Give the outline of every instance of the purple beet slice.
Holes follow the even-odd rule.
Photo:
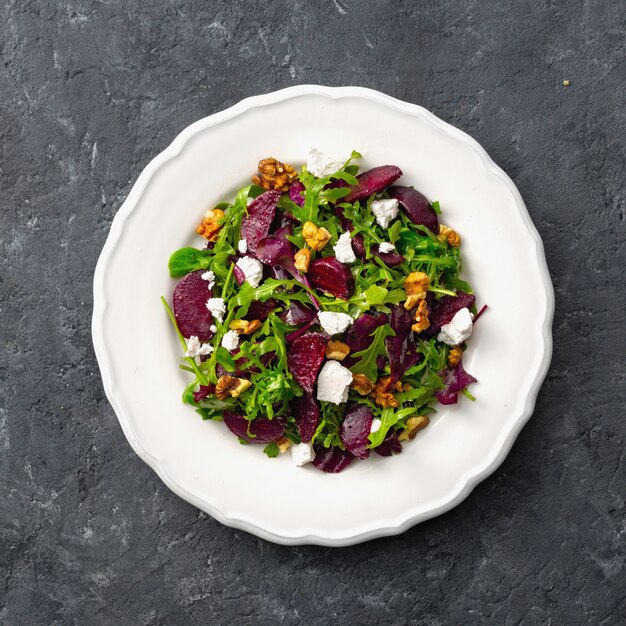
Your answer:
[[[341,471],[351,463],[355,457],[349,452],[337,447],[326,448],[321,445],[315,445],[314,448],[316,455],[313,464],[319,470],[330,473],[337,473]]]
[[[456,367],[448,369],[438,374],[443,377],[443,381],[446,386],[443,390],[437,391],[435,395],[437,399],[441,404],[446,405],[455,404],[458,399],[458,394],[470,384],[478,380],[465,371],[461,360]]]
[[[315,318],[317,311],[311,307],[304,304],[298,301],[292,301],[289,306],[280,316],[281,320],[292,326],[296,326],[310,322]]]
[[[212,294],[207,282],[201,278],[204,270],[197,270],[186,275],[177,283],[173,293],[173,308],[176,321],[181,334],[185,337],[197,336],[200,341],[209,341],[214,333],[209,329],[213,323],[212,315],[205,305]]]
[[[298,432],[299,432],[302,442],[307,443],[311,441],[319,423],[320,411],[320,407],[318,402],[312,394],[306,393],[302,397],[293,399],[292,406],[293,417],[296,419]]]
[[[347,203],[353,203],[368,197],[373,194],[384,190],[394,182],[402,175],[402,171],[399,167],[392,165],[386,165],[373,168],[357,176],[357,184],[348,195],[341,199],[340,202]]]
[[[333,256],[318,258],[311,262],[307,275],[312,286],[321,291],[329,293],[341,299],[348,300],[354,291],[355,284],[354,279],[348,267],[340,262]]]
[[[288,345],[287,360],[288,369],[291,373],[298,384],[308,393],[313,393],[314,386],[317,378],[317,375],[325,356],[325,350],[329,337],[325,333],[311,332],[306,332],[295,339]]]
[[[282,195],[280,191],[274,190],[269,190],[260,195],[252,202],[248,208],[248,214],[244,216],[241,226],[241,238],[246,240],[249,253],[256,256],[256,248],[259,241],[267,236],[276,211],[278,201]]]
[[[251,302],[247,313],[244,319],[251,320],[257,319],[263,322],[268,317],[269,313],[277,307],[278,302],[271,298],[264,302],[256,300]]]
[[[346,413],[340,429],[340,437],[342,442],[347,450],[356,457],[360,459],[365,459],[369,457],[370,451],[368,447],[369,443],[368,439],[370,432],[373,419],[373,414],[370,408],[362,404],[354,404]]]
[[[402,450],[402,445],[395,431],[390,430],[380,445],[374,448],[374,452],[382,456],[391,456],[395,453],[400,453]]]
[[[409,368],[418,363],[421,357],[416,347],[411,327],[414,321],[410,312],[404,309],[403,305],[396,305],[392,307],[390,319],[390,325],[396,334],[394,337],[387,337],[385,341],[389,358],[391,374],[390,386],[394,385]]]
[[[423,225],[430,229],[435,235],[438,231],[438,220],[437,215],[427,198],[418,191],[410,187],[400,186],[391,186],[388,191],[391,197],[398,200],[401,207],[412,222],[417,225]]]
[[[304,194],[305,187],[299,180],[295,180],[291,185],[289,189],[289,199],[296,204],[301,207],[303,206],[305,201]]]
[[[271,420],[264,417],[258,417],[251,421],[245,419],[245,417],[230,411],[224,411],[223,416],[223,421],[230,431],[242,439],[251,443],[266,443],[275,442],[283,436],[285,429],[285,420],[281,418],[275,418]]]
[[[346,336],[346,344],[350,347],[351,353],[363,351],[370,346],[373,340],[373,333],[377,327],[381,326],[387,323],[387,318],[383,313],[375,316],[367,313],[363,313],[348,330]]]
[[[380,258],[388,267],[395,267],[403,263],[406,258],[398,252],[394,251],[387,253],[381,253],[378,249],[378,244],[372,248],[372,253],[376,256]]]
[[[439,330],[445,324],[449,323],[457,312],[464,308],[471,308],[475,302],[475,295],[459,291],[456,296],[444,295],[432,306],[429,315],[430,325],[433,330]]]

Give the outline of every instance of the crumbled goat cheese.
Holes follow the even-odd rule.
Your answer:
[[[390,253],[394,251],[395,249],[395,245],[389,242],[384,242],[379,245],[379,252],[382,253]]]
[[[207,309],[211,312],[213,316],[218,322],[222,322],[226,311],[225,301],[221,298],[209,298],[206,303]]]
[[[383,228],[388,228],[390,222],[397,217],[399,207],[399,203],[397,199],[385,199],[383,200],[374,200],[371,205],[371,209],[376,218],[377,223]]]
[[[210,329],[211,332],[215,334],[217,332],[217,328],[216,325],[212,324],[209,329]]]
[[[315,454],[311,443],[300,443],[291,447],[291,454],[293,463],[297,466],[301,467],[308,463],[313,461]]]
[[[311,147],[307,158],[306,169],[316,177],[320,178],[324,178],[336,172],[342,168],[343,163],[333,159],[330,157]]]
[[[472,332],[473,325],[471,313],[468,308],[463,308],[457,312],[449,323],[442,326],[438,335],[437,340],[452,346],[459,345],[468,339]]]
[[[239,334],[233,330],[229,330],[223,337],[221,342],[221,346],[225,348],[229,351],[235,350],[239,344]]]
[[[249,256],[244,256],[237,261],[236,266],[240,268],[244,274],[246,281],[253,287],[257,287],[263,278],[263,267],[260,261]]]
[[[238,250],[241,254],[245,254],[246,253],[248,249],[247,240],[245,239],[241,239],[238,243]]]
[[[204,356],[211,353],[213,351],[213,347],[209,344],[202,344],[197,336],[191,336],[187,343],[187,350],[183,356],[188,357],[194,358],[197,356]]]
[[[374,433],[381,429],[382,423],[381,419],[377,418],[373,418],[371,426],[370,433]]]
[[[337,260],[345,264],[349,264],[356,261],[356,257],[352,247],[350,232],[345,232],[338,238],[337,242],[333,247]]]
[[[317,383],[317,399],[321,401],[327,401],[338,405],[347,401],[349,390],[349,386],[353,378],[352,372],[333,359],[325,363],[318,376]]]
[[[343,332],[354,322],[350,315],[343,313],[322,311],[317,314],[319,322],[325,332],[332,336]]]
[[[215,275],[213,271],[209,270],[201,274],[201,278],[206,281],[207,281],[209,290],[210,288],[211,290],[215,283]]]

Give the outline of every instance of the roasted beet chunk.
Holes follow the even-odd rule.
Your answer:
[[[382,456],[391,456],[395,453],[400,453],[402,450],[402,445],[395,431],[390,430],[381,444],[374,449],[376,453]]]
[[[410,187],[400,186],[393,186],[388,190],[391,197],[397,199],[401,207],[412,222],[417,225],[423,225],[430,229],[435,235],[438,231],[438,220],[437,215],[427,198],[418,191]]]
[[[368,458],[370,452],[368,447],[369,443],[368,437],[370,433],[373,417],[372,410],[367,406],[360,404],[354,404],[346,413],[341,426],[340,436],[343,444],[348,451],[358,458],[364,459]]]
[[[276,190],[270,190],[260,195],[252,202],[248,208],[248,214],[243,218],[241,226],[241,237],[247,241],[248,251],[252,254],[256,255],[256,247],[259,241],[267,236],[276,211],[277,203],[281,196],[281,192]]]
[[[186,275],[176,285],[173,295],[173,306],[175,318],[180,331],[186,338],[197,336],[200,341],[209,341],[214,333],[209,329],[213,323],[212,315],[206,306],[206,302],[212,295],[207,282],[201,278],[204,270],[197,270]]]
[[[395,384],[407,370],[419,361],[420,355],[416,347],[411,326],[414,320],[410,312],[405,310],[402,305],[394,305],[392,309],[390,320],[390,325],[396,334],[394,337],[388,337],[385,341],[389,357],[391,373],[391,378],[390,385]]]
[[[268,443],[276,441],[283,436],[285,428],[285,421],[281,418],[275,418],[271,420],[263,417],[259,417],[251,421],[247,420],[243,416],[230,411],[224,411],[223,418],[225,425],[237,436],[251,443]]]
[[[302,397],[294,399],[292,403],[292,410],[293,416],[296,420],[298,429],[302,442],[307,443],[311,441],[319,423],[320,411],[320,407],[318,402],[311,393],[305,393]]]
[[[314,386],[317,378],[317,375],[325,355],[325,350],[328,339],[328,335],[323,333],[311,332],[306,332],[295,339],[289,344],[287,358],[289,370],[298,384],[308,393],[313,393]]]
[[[311,262],[307,275],[313,287],[323,292],[329,293],[337,297],[345,300],[349,299],[354,290],[355,284],[354,279],[348,267],[340,262],[333,256],[318,258]]]
[[[330,473],[337,473],[341,471],[351,463],[355,457],[349,452],[337,447],[326,448],[320,445],[315,445],[314,448],[316,455],[313,464],[319,470]]]
[[[392,165],[385,165],[373,168],[357,176],[358,183],[346,197],[342,198],[340,202],[351,203],[367,198],[374,193],[381,192],[398,179],[403,174],[399,167]]]
[[[350,347],[351,353],[363,351],[370,346],[373,340],[373,334],[377,327],[384,325],[387,321],[387,317],[383,314],[379,314],[376,316],[366,313],[360,316],[348,330],[346,336],[346,344]]]
[[[457,296],[444,295],[432,306],[429,315],[430,325],[433,330],[439,330],[445,324],[449,323],[457,312],[464,308],[471,308],[475,302],[475,295],[462,292],[457,292]]]

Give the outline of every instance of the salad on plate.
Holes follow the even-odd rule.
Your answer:
[[[473,291],[461,277],[460,235],[440,222],[441,208],[414,188],[397,184],[403,172],[395,165],[380,165],[359,174],[357,151],[342,163],[314,149],[300,171],[271,157],[261,160],[250,184],[239,191],[232,203],[222,203],[207,212],[195,232],[206,240],[202,248],[185,247],[173,253],[169,261],[170,276],[178,279],[170,305],[162,298],[183,349],[181,368],[192,376],[182,398],[206,420],[221,420],[242,444],[260,444],[269,458],[288,451],[298,467],[310,463],[319,470],[336,474],[356,459],[367,459],[372,452],[385,457],[395,455],[427,425],[436,404],[455,404],[461,394],[474,401],[466,387],[477,380],[463,369],[463,354],[474,325],[486,307],[477,313]]]

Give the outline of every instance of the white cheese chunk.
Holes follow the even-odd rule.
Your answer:
[[[459,345],[468,339],[472,332],[473,325],[471,313],[468,308],[463,308],[457,312],[449,323],[442,326],[437,338],[438,340],[451,346]]]
[[[186,357],[194,357],[198,354],[198,350],[199,350],[201,346],[201,342],[200,342],[198,337],[192,335],[187,342],[187,350],[184,355]]]
[[[211,344],[207,343],[201,346],[198,350],[197,355],[200,356],[205,356],[213,352],[213,347]]]
[[[317,399],[321,401],[327,401],[338,405],[347,401],[349,390],[349,386],[352,381],[353,377],[352,373],[338,362],[333,360],[325,362],[318,376],[317,385]]]
[[[395,245],[389,242],[384,242],[380,244],[378,248],[380,253],[390,253],[394,251],[395,249]]]
[[[260,261],[250,256],[244,256],[237,261],[236,266],[240,268],[244,274],[246,281],[253,287],[257,287],[263,278],[263,267]]]
[[[245,239],[241,239],[238,243],[238,250],[241,254],[245,254],[246,253],[248,249],[247,240]]]
[[[210,331],[215,334],[217,332],[217,328],[215,324],[212,324],[210,327]]]
[[[376,218],[377,223],[383,228],[388,228],[390,222],[398,216],[399,206],[398,200],[394,199],[385,199],[383,200],[374,200],[371,205],[371,209]]]
[[[334,312],[322,311],[317,314],[318,319],[325,332],[332,336],[344,332],[353,322],[352,318],[349,314]]]
[[[316,177],[319,178],[324,178],[338,171],[343,165],[343,163],[332,158],[313,148],[311,148],[307,158],[306,169]]]
[[[226,311],[225,301],[221,298],[209,298],[206,303],[207,309],[211,312],[213,316],[217,321],[222,322]]]
[[[337,242],[333,247],[337,260],[345,264],[355,263],[356,257],[352,247],[350,232],[345,232],[338,238]]]
[[[221,342],[221,346],[225,348],[229,351],[235,350],[239,344],[239,334],[233,330],[229,330],[223,337]]]
[[[373,418],[371,426],[370,433],[374,433],[381,429],[382,423],[381,419],[377,418]]]
[[[314,461],[315,454],[311,443],[300,443],[291,447],[291,455],[293,463],[297,466],[301,467],[310,462]]]
[[[201,273],[201,278],[206,281],[207,281],[209,290],[210,288],[211,290],[215,283],[215,275],[213,271],[209,270],[205,271],[202,275]]]

